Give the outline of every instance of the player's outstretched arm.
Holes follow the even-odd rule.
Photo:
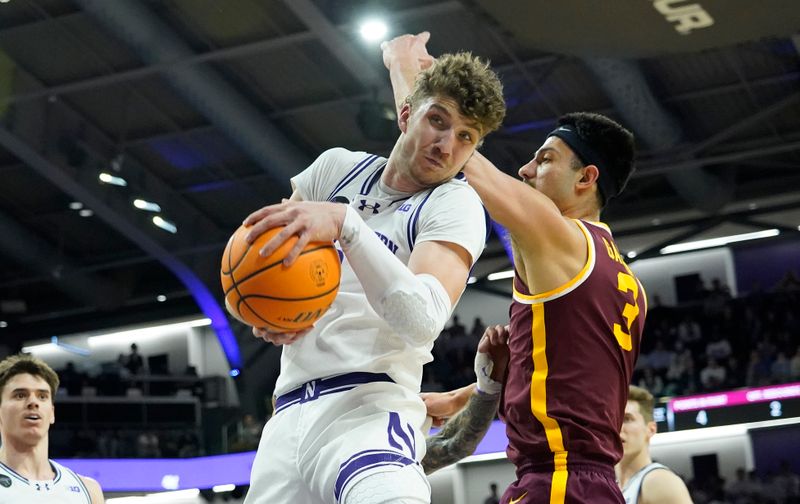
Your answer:
[[[406,98],[412,91],[417,74],[432,64],[434,59],[427,51],[426,45],[430,37],[430,33],[426,31],[415,35],[408,34],[399,36],[390,41],[382,42],[381,47],[384,64],[389,71],[396,106],[398,114]]]
[[[477,384],[461,388],[451,393],[437,394],[427,394],[425,400],[430,417],[440,418],[459,405],[463,405],[464,398],[468,397],[466,405],[455,417],[449,420],[439,432],[426,440],[427,451],[422,463],[425,473],[429,474],[441,468],[454,463],[473,453],[491,425],[498,408],[502,391],[502,385],[508,366],[508,350],[507,346],[508,328],[503,326],[492,326],[487,328],[478,346],[475,362]]]
[[[551,253],[555,256],[565,251],[581,251],[585,249],[585,239],[576,225],[562,215],[561,211],[551,199],[522,181],[506,174],[480,153],[476,151],[465,166],[463,171],[469,184],[475,189],[491,217],[506,228],[519,245],[533,253]],[[555,155],[551,153],[543,154],[539,153],[540,161],[545,162],[544,157]]]
[[[91,500],[91,504],[104,504],[104,496],[101,488],[98,482],[91,478],[84,476],[80,476],[89,493]]]

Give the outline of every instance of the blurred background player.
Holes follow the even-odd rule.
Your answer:
[[[102,504],[104,500],[101,488],[95,480],[82,476],[48,458],[49,428],[55,421],[53,398],[59,384],[59,377],[46,363],[32,356],[22,354],[8,357],[0,363],[0,438],[2,442],[0,449],[0,501],[4,504],[29,504],[34,503],[49,504]]]
[[[643,289],[618,252],[609,228],[599,221],[602,208],[623,190],[633,170],[634,144],[632,133],[604,115],[585,113],[563,115],[530,162],[519,169],[521,181],[508,176],[477,151],[463,169],[469,183],[480,196],[491,217],[509,231],[516,269],[508,341],[510,360],[501,413],[507,425],[509,459],[517,466],[517,480],[504,493],[501,503],[624,502],[615,479],[614,466],[623,454],[619,436],[628,390],[638,352],[647,307]],[[383,45],[383,60],[390,72],[395,98],[407,95],[427,54],[424,37],[406,35]],[[459,403],[458,394],[449,398]]]
[[[649,451],[650,441],[657,429],[656,423],[653,418],[654,398],[652,394],[643,388],[631,385],[629,391],[621,432],[621,438],[623,445],[623,456],[616,468],[617,477],[627,504],[691,504],[692,501],[688,490],[682,479],[662,464],[653,462]]]
[[[338,239],[344,254],[340,290],[332,306],[309,333],[281,334],[254,328],[254,335],[284,345],[276,391],[275,414],[266,425],[253,466],[247,504],[311,502],[366,503],[393,502],[428,503],[431,491],[419,463],[425,452],[424,434],[425,408],[418,395],[424,364],[432,359],[430,351],[465,287],[469,271],[483,249],[486,236],[485,215],[478,196],[465,182],[453,179],[482,140],[501,123],[505,110],[501,84],[488,65],[467,53],[444,56],[418,79],[414,91],[398,113],[401,134],[388,159],[343,149],[326,150],[308,169],[292,179],[294,190],[291,200],[261,209],[246,218],[250,240],[271,227],[287,226],[260,250],[265,257],[294,234],[300,239],[284,260],[289,265],[308,242]]]

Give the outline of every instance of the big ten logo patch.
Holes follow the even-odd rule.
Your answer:
[[[316,260],[311,263],[309,269],[310,277],[317,287],[323,287],[326,282],[328,274],[328,270],[327,265],[324,261],[320,260]]]

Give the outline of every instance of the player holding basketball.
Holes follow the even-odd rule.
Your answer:
[[[630,385],[621,433],[621,438],[623,445],[623,456],[616,468],[617,475],[625,500],[625,504],[691,504],[692,500],[688,490],[682,479],[662,464],[654,463],[650,455],[649,448],[651,438],[656,432],[656,424],[653,418],[654,398],[652,394],[643,388]]]
[[[506,338],[511,354],[501,409],[509,440],[508,455],[517,468],[517,480],[504,492],[502,503],[620,503],[624,501],[615,480],[614,465],[622,456],[620,433],[630,379],[637,356],[647,306],[642,287],[622,258],[606,225],[599,222],[602,207],[621,192],[633,169],[633,134],[608,118],[597,114],[578,113],[563,115],[531,161],[518,170],[522,181],[509,177],[476,151],[463,170],[471,186],[477,191],[491,216],[510,232],[516,272],[509,330],[496,336],[499,342]],[[415,63],[428,54],[419,36],[406,35],[384,45],[384,61],[389,69],[396,97],[405,96],[413,80]],[[469,391],[442,396],[440,402],[462,405]],[[445,416],[431,409],[432,416]],[[397,63],[402,71],[393,71]]]
[[[58,375],[43,361],[28,355],[16,355],[5,358],[0,364],[0,438],[2,442],[0,449],[0,502],[7,504],[51,503],[68,504],[102,504],[104,500],[101,488],[95,480],[82,476],[48,458],[49,427],[55,422],[53,397],[59,383]]]
[[[425,452],[425,406],[418,396],[423,364],[432,360],[430,351],[465,286],[469,270],[483,249],[486,235],[485,213],[476,194],[464,181],[453,179],[486,135],[499,126],[506,111],[500,82],[486,64],[466,53],[444,56],[421,75],[397,118],[401,134],[388,159],[336,148],[323,153],[310,167],[291,180],[295,191],[290,200],[258,210],[244,221],[252,227],[250,239],[275,226],[287,226],[260,251],[266,256],[293,234],[300,239],[285,260],[290,264],[308,241],[338,239],[344,255],[340,290],[333,305],[308,333],[283,335],[254,328],[254,335],[284,346],[276,389],[276,414],[266,424],[253,467],[247,504],[303,503],[430,503],[430,488],[419,463]]]

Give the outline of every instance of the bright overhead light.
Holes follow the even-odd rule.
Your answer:
[[[236,485],[232,484],[224,484],[222,485],[216,485],[212,487],[212,491],[215,493],[229,492],[234,490]]]
[[[112,175],[106,172],[101,172],[98,177],[100,181],[107,184],[119,186],[123,187],[127,186],[127,182],[124,178],[117,176]]]
[[[177,233],[177,226],[173,223],[164,219],[159,216],[154,216],[151,221],[158,227],[173,234]]]
[[[626,254],[628,258],[632,258],[630,259],[637,257],[638,254],[637,253],[635,250],[631,250],[633,251],[630,251]]]
[[[156,299],[159,302],[165,302],[167,298],[165,295],[161,294],[157,296]]]
[[[487,278],[490,281],[512,278],[514,277],[514,270],[505,270],[507,271],[502,271],[494,273],[488,275]]]
[[[78,201],[74,201],[69,203],[69,208],[72,210],[79,210],[83,208],[83,203]]]
[[[161,207],[156,203],[141,199],[136,198],[133,202],[133,205],[137,208],[143,210],[153,212],[161,212]]]
[[[87,208],[84,208],[79,210],[79,215],[82,217],[89,217],[93,216],[93,212],[92,210]]]
[[[90,347],[94,347],[109,344],[117,344],[123,342],[130,342],[135,340],[139,342],[144,339],[155,338],[161,337],[165,334],[177,330],[196,327],[207,326],[211,324],[210,318],[201,318],[183,322],[147,327],[100,335],[88,337],[87,342]]]
[[[476,277],[472,276],[470,276],[467,281],[467,284],[470,285],[476,283],[478,279]]]
[[[1,320],[0,323],[0,328],[4,328],[8,327],[8,322]]]
[[[781,233],[778,229],[769,229],[769,230],[733,235],[710,239],[696,241],[666,246],[659,251],[662,255],[695,250],[723,246],[727,244],[732,243],[777,236]]]
[[[362,22],[359,30],[362,37],[369,42],[383,40],[388,32],[388,27],[383,21],[376,19],[373,19]]]

